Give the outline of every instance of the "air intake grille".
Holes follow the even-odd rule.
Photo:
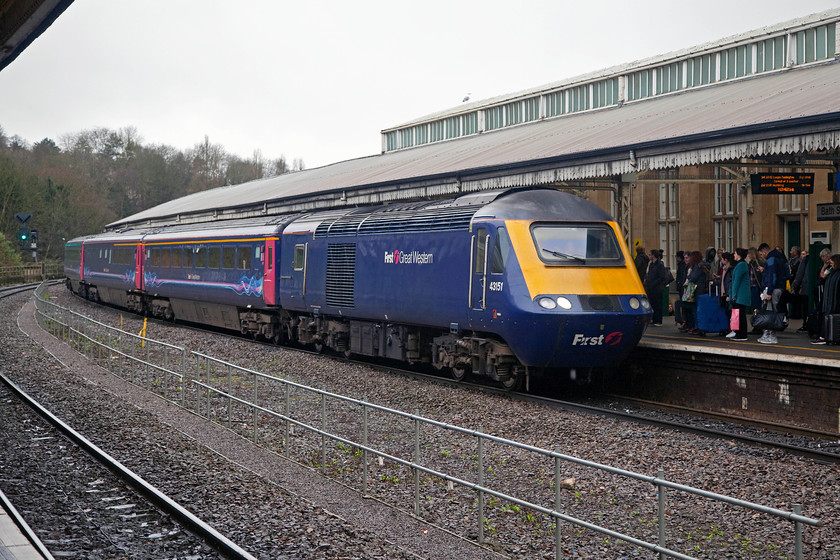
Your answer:
[[[331,306],[350,309],[354,308],[355,253],[356,249],[356,244],[338,244],[328,244],[326,280],[326,303]]]
[[[467,230],[476,211],[482,207],[480,205],[456,206],[443,206],[426,202],[418,205],[404,205],[378,208],[368,212],[347,214],[332,220],[327,220],[318,225],[314,233],[314,238],[332,237],[352,235],[365,235],[416,232],[456,230]]]
[[[622,307],[619,298],[616,296],[604,295],[594,295],[590,296],[581,296],[580,301],[584,310],[589,311],[602,311],[615,312],[622,311]]]
[[[386,233],[416,232],[421,231],[468,230],[471,219],[478,208],[453,208],[406,212],[377,212],[368,217],[359,227],[359,235]]]

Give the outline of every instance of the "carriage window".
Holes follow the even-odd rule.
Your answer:
[[[235,268],[236,258],[236,251],[235,247],[222,247],[222,268],[229,269]]]
[[[238,258],[237,263],[239,268],[245,270],[250,270],[251,266],[251,254],[250,247],[246,246],[242,246],[238,248]]]
[[[179,268],[183,266],[183,251],[180,247],[172,249],[171,266],[174,268]]]
[[[195,268],[205,268],[207,265],[207,249],[203,247],[195,248]]]
[[[304,266],[305,246],[302,244],[300,244],[295,246],[293,265],[294,270],[302,270]]]
[[[219,268],[221,260],[221,252],[219,247],[210,247],[208,250],[208,268]]]
[[[161,266],[164,267],[169,267],[171,263],[170,255],[171,255],[170,249],[166,248],[168,249],[162,249],[161,252]]]
[[[151,265],[157,267],[161,265],[161,253],[160,249],[151,249]]]
[[[486,248],[486,242],[487,230],[484,228],[478,228],[476,235],[476,249],[474,259],[474,273],[479,274],[484,273],[484,267]]]
[[[497,229],[495,239],[493,252],[491,273],[497,274],[504,273],[507,260],[511,248],[511,244],[505,228],[501,227]]]
[[[273,268],[273,247],[268,246],[267,256],[268,270],[272,270]]]
[[[534,225],[531,230],[539,256],[545,263],[555,265],[585,266],[620,265],[624,263],[624,259],[612,229],[603,224],[566,226],[554,225]]]

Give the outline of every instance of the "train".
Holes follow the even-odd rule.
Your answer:
[[[68,288],[82,297],[158,318],[215,326],[279,344],[301,345],[351,355],[391,359],[412,364],[426,364],[461,381],[470,375],[486,376],[506,389],[517,389],[533,375],[559,376],[563,379],[587,380],[618,365],[635,348],[651,319],[651,307],[617,223],[599,207],[575,195],[548,188],[519,188],[469,193],[451,198],[154,227],[132,227],[71,239],[65,246],[65,272]]]

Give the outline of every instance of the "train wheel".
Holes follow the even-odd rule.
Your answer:
[[[496,375],[495,379],[497,379],[503,389],[507,391],[516,391],[520,389],[523,383],[524,377],[524,368],[513,366],[509,364],[502,366],[497,366],[495,371]]]
[[[450,374],[453,379],[458,382],[462,382],[468,377],[469,371],[465,365],[460,367],[454,367],[450,368]]]
[[[500,382],[503,389],[507,391],[517,391],[521,388],[523,381],[524,375],[513,375]]]

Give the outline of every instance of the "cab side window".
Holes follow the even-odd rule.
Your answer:
[[[484,272],[485,255],[487,250],[486,241],[487,232],[486,228],[479,228],[476,233],[476,247],[474,259],[474,274],[480,274]]]
[[[305,251],[305,247],[303,244],[295,245],[294,257],[293,262],[293,267],[295,271],[303,270],[304,264]]]
[[[492,257],[492,262],[491,273],[496,274],[504,273],[508,256],[510,252],[511,246],[510,240],[504,227],[499,227],[496,232]]]

